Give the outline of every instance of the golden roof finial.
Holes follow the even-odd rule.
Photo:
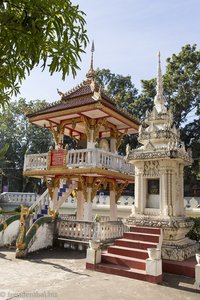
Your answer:
[[[93,66],[93,54],[95,50],[94,45],[94,41],[92,41],[91,52],[91,59],[90,68],[86,75],[87,78],[90,79],[94,79],[95,77],[95,72]]]

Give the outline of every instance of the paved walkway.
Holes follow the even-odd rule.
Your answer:
[[[130,300],[144,300],[163,300],[167,299],[176,300],[193,300],[200,299],[200,294],[196,292],[194,285],[194,279],[168,274],[164,274],[164,280],[162,285],[156,285],[149,283],[117,276],[94,272],[85,269],[85,254],[81,252],[77,252],[65,249],[58,249],[42,251],[31,255],[25,260],[15,259],[15,251],[1,248],[0,253],[0,300],[9,299],[21,299],[25,300],[29,299],[38,300],[42,299],[69,300]]]

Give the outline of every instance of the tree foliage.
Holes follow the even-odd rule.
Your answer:
[[[178,126],[187,120],[188,114],[192,111],[198,115],[200,115],[200,51],[197,47],[197,45],[187,45],[181,48],[180,53],[171,55],[173,56],[167,59],[166,72],[163,77],[164,94],[166,99],[167,104],[171,107],[176,125]],[[156,93],[156,82],[155,78],[150,80],[142,80],[142,90],[138,100],[133,102],[131,106],[132,111],[140,116],[144,116],[147,109],[152,109],[153,104],[153,100]]]
[[[49,148],[53,143],[51,134],[48,129],[42,128],[33,124],[29,123],[24,113],[24,109],[26,109],[27,104],[24,98],[19,100],[20,101],[11,102],[8,109],[0,114],[0,139],[2,146],[6,143],[9,144],[9,148],[6,153],[4,157],[0,162],[0,166],[5,176],[10,178],[12,183],[9,189],[14,191],[21,190],[26,190],[26,185],[31,182],[35,182],[35,180],[30,178],[23,178],[22,175],[23,165],[24,161],[24,157],[27,151],[30,153],[43,153],[47,152]],[[38,107],[46,101],[32,101],[28,103],[31,107],[32,106]]]
[[[196,111],[196,115],[200,115],[200,51],[197,47],[197,45],[187,45],[181,48],[183,49],[177,55],[173,53],[172,57],[167,59],[166,73],[164,77],[164,86],[167,100],[172,108],[177,125],[179,124],[187,119],[187,115],[192,111]]]
[[[81,58],[80,56],[84,51],[88,40],[86,35],[84,14],[79,8],[79,6],[72,5],[70,0],[15,0],[4,0],[0,2],[0,95],[0,103],[3,105],[8,102],[11,96],[19,93],[19,85],[26,76],[33,68],[41,63],[42,71],[47,67],[51,75],[55,72],[62,72],[62,79],[71,72],[74,77],[78,68],[78,62]]]
[[[8,150],[9,148],[9,144],[6,143],[0,150],[0,160],[3,159],[3,158]]]
[[[97,80],[99,84],[102,84],[107,94],[116,101],[116,103],[118,106],[126,109],[129,110],[129,106],[137,97],[138,92],[131,80],[131,76],[125,76],[117,74],[117,75],[113,73],[108,69],[97,69],[96,74]]]
[[[192,228],[187,234],[186,236],[193,240],[196,240],[198,243],[200,240],[200,217],[191,218],[193,217],[189,218],[192,220],[194,224]]]

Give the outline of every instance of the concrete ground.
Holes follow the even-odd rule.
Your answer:
[[[21,260],[15,258],[15,250],[1,249],[0,252],[0,300],[9,299],[33,299],[78,300],[98,300],[102,299],[109,300],[127,300],[131,299],[138,300],[142,299],[153,300],[161,299],[192,300],[200,299],[200,294],[196,292],[194,284],[194,279],[170,274],[164,274],[164,279],[162,285],[157,285],[132,279],[90,271],[85,269],[85,253],[74,251],[67,249],[50,249],[41,251],[34,254],[30,254],[27,259]]]

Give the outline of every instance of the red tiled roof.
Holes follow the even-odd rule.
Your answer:
[[[49,106],[32,113],[31,113],[26,116],[31,117],[36,116],[44,114],[49,113],[60,111],[85,105],[90,104],[96,103],[97,101],[92,98],[93,94],[92,87],[91,89],[90,81],[87,80],[80,85],[73,89],[69,92],[64,95],[58,103]],[[116,108],[116,103],[112,100],[103,92],[101,92],[101,94],[102,100],[100,100],[104,105],[112,109],[118,113],[124,116],[130,120],[136,122],[134,123],[139,124],[139,122],[135,120],[126,113],[120,109]],[[95,92],[99,92],[99,85],[96,83],[94,88]]]
[[[82,86],[78,89],[73,92],[73,91],[69,94],[62,97],[62,101],[68,100],[69,99],[78,97],[91,94],[92,92],[90,85],[84,85]]]
[[[65,102],[61,102],[52,106],[48,107],[33,113],[26,116],[30,117],[40,115],[42,114],[54,112],[68,109],[77,107],[81,105],[85,105],[95,103],[96,101],[89,96],[85,96],[85,97],[78,98],[74,98],[69,100]]]

